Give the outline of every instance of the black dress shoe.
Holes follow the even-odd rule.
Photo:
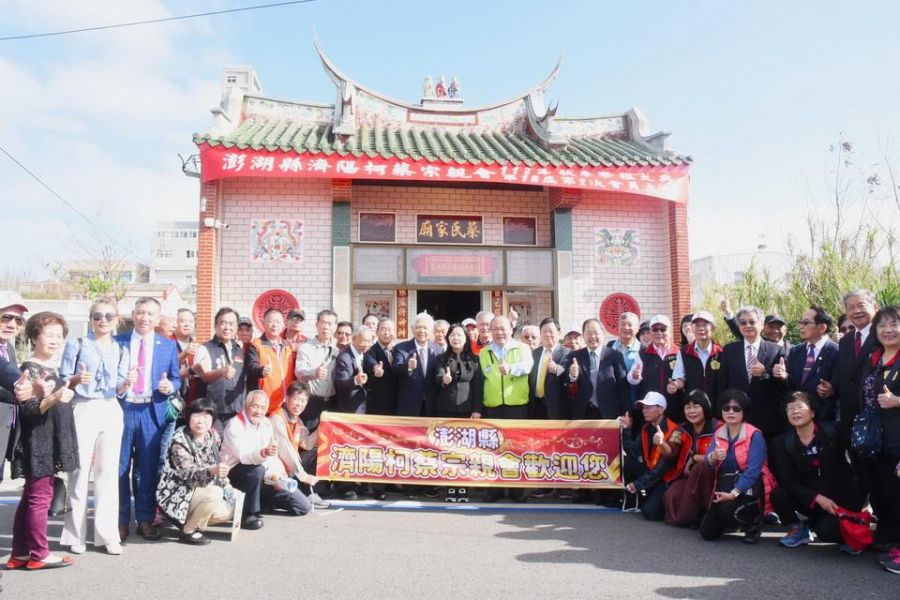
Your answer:
[[[161,539],[161,535],[158,529],[149,522],[143,522],[138,524],[138,532],[144,540],[151,541],[158,541]]]
[[[119,525],[118,530],[120,539],[120,543],[124,543],[129,534],[129,529],[128,525]]]
[[[243,521],[242,527],[243,529],[252,530],[257,530],[261,529],[265,525],[261,517],[252,515]]]
[[[352,490],[347,490],[342,493],[340,497],[342,500],[349,501],[354,501],[358,500],[358,496],[356,491]]]
[[[210,539],[203,535],[199,530],[195,530],[193,533],[189,534],[182,532],[179,537],[179,542],[191,545],[206,545],[210,543]]]
[[[381,501],[386,499],[386,493],[383,491],[374,491],[372,495],[374,499]]]

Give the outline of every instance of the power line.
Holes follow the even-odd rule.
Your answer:
[[[89,225],[100,233],[108,238],[114,244],[123,250],[142,264],[149,265],[151,262],[140,257],[131,250],[105,231],[100,225],[95,222],[64,198],[38,176],[17,159],[0,144],[0,151],[50,193],[66,206],[79,216]]]
[[[163,18],[153,19],[90,27],[68,30],[35,34],[28,34],[12,36],[0,37],[0,42],[57,36],[126,27],[161,23],[217,15],[294,5],[316,2],[318,0],[290,0],[286,1],[236,8]]]

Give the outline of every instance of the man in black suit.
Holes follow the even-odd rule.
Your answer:
[[[871,356],[876,340],[871,328],[871,323],[878,308],[874,294],[865,288],[849,292],[843,299],[845,312],[856,331],[843,337],[839,344],[838,373],[838,396],[840,405],[839,428],[845,440],[849,440],[853,420],[861,408],[861,378],[865,361]]]
[[[368,379],[368,391],[365,410],[366,414],[387,415],[395,415],[397,403],[397,383],[396,376],[392,367],[395,332],[395,323],[391,319],[383,318],[378,321],[375,329],[376,339],[364,356],[363,369]],[[384,484],[372,484],[372,496],[377,500],[384,500],[386,496]]]
[[[3,478],[4,464],[7,457],[11,455],[15,439],[17,408],[17,402],[14,391],[15,383],[20,377],[14,345],[15,339],[24,323],[24,314],[28,311],[19,295],[10,291],[0,291],[0,482]]]
[[[566,369],[564,365],[568,360],[569,350],[559,344],[560,328],[558,322],[551,316],[540,322],[540,334],[541,346],[533,350],[534,365],[529,376],[529,389],[530,393],[529,406],[529,417],[535,419],[545,419],[564,420],[569,419],[571,400],[566,384]]]
[[[425,312],[416,316],[413,327],[414,338],[396,345],[393,352],[393,369],[398,383],[397,416],[432,416],[438,390],[436,373],[439,367],[438,359],[440,352],[436,345],[429,341],[433,331],[434,319]]]
[[[367,386],[368,376],[364,370],[363,363],[365,354],[371,347],[374,335],[373,331],[367,325],[361,325],[356,328],[352,334],[351,343],[338,354],[335,370],[335,384],[337,405],[340,412],[360,414],[365,414],[367,401]]]
[[[811,396],[819,398],[819,407],[815,414],[819,422],[832,422],[836,420],[837,399],[832,385],[837,375],[839,349],[837,344],[829,339],[828,335],[833,325],[833,318],[821,307],[810,307],[802,316],[800,322],[800,336],[804,343],[793,346],[789,352],[786,361],[781,361],[773,367],[773,376],[787,383],[788,391],[803,391]]]
[[[750,399],[750,409],[747,421],[761,430],[768,442],[783,431],[786,419],[782,406],[785,393],[785,384],[780,380],[772,377],[772,369],[785,355],[784,348],[778,344],[763,339],[761,333],[763,326],[763,312],[753,305],[740,308],[736,315],[736,322],[744,339],[726,345],[720,355],[720,373],[716,383],[718,398],[727,389],[737,389],[746,392]]]
[[[569,354],[568,378],[570,385],[575,384],[577,388],[573,403],[571,415],[573,419],[615,419],[631,409],[629,385],[627,381],[624,359],[621,353],[603,345],[603,336],[600,322],[596,319],[588,319],[583,323],[582,334],[586,347]]]
[[[376,329],[376,340],[365,354],[363,368],[368,377],[368,383],[369,389],[366,406],[366,414],[391,415],[396,415],[397,391],[396,377],[392,368],[395,327],[394,321],[384,318],[378,322]]]

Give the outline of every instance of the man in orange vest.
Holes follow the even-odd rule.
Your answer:
[[[625,452],[625,478],[631,482],[626,485],[626,491],[644,498],[641,513],[649,520],[661,520],[665,514],[663,496],[670,482],[678,478],[685,466],[691,447],[691,437],[673,421],[664,415],[667,404],[665,395],[652,391],[636,402],[641,408],[645,422],[640,431],[640,436],[636,438],[631,430],[632,422],[628,412],[618,419],[622,428],[622,441]]]
[[[247,345],[245,367],[248,392],[258,389],[265,391],[269,399],[269,407],[266,413],[270,415],[280,407],[288,389],[295,380],[294,368],[295,354],[291,344],[281,336],[285,326],[284,316],[278,308],[271,308],[265,312],[263,320],[264,332],[260,337],[255,339]]]

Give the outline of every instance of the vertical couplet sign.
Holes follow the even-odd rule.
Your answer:
[[[334,481],[379,482],[481,486],[610,488],[619,489],[623,486],[619,422],[613,420],[559,421],[448,419],[349,414],[324,412],[320,421],[317,469],[317,477]]]

